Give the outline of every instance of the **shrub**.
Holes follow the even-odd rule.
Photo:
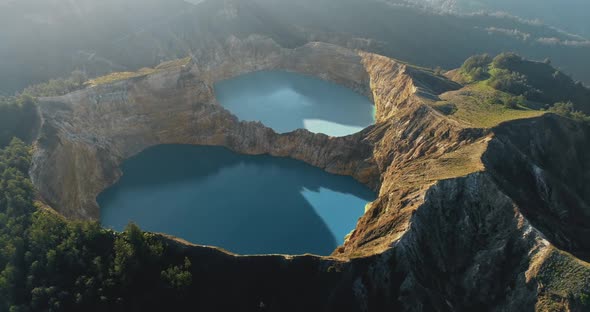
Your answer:
[[[463,76],[470,82],[485,80],[489,77],[488,68],[491,62],[492,62],[492,58],[487,54],[481,55],[476,55],[469,58],[465,61],[460,70]]]
[[[506,100],[504,102],[505,107],[511,109],[515,109],[519,107],[520,106],[524,106],[525,104],[525,100],[524,96],[520,95],[521,96],[514,96],[510,97]]]
[[[574,110],[573,103],[569,102],[558,102],[560,103],[556,103],[548,110],[551,112],[561,115],[567,115],[571,114]]]
[[[581,293],[579,297],[579,299],[582,305],[590,308],[590,295],[585,293]]]
[[[24,89],[22,93],[35,97],[43,97],[60,96],[83,88],[88,78],[84,72],[78,70],[71,73],[71,74],[68,78],[64,78],[52,79],[46,82],[35,85],[30,86]]]
[[[183,265],[176,266],[172,266],[165,270],[161,272],[162,279],[168,287],[180,290],[189,287],[192,283],[192,275],[190,271],[191,263],[189,259],[185,257]]]
[[[494,89],[514,94],[521,95],[532,92],[532,88],[528,85],[526,76],[521,74],[504,69],[496,69],[492,70],[492,76],[488,84]]]
[[[517,103],[514,97],[510,97],[510,98],[506,100],[504,104],[506,108],[514,109],[517,108]]]
[[[496,68],[501,69],[511,70],[517,67],[523,62],[523,58],[515,53],[511,52],[506,52],[498,55],[493,59],[492,63],[492,67]]]
[[[549,110],[550,112],[572,119],[581,122],[590,122],[590,117],[582,112],[575,110],[574,104],[571,102],[560,102],[554,104]]]

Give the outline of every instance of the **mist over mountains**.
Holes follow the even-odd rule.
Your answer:
[[[587,12],[583,3],[552,9],[549,1],[381,0],[21,0],[0,0],[0,311],[184,311],[317,311],[547,311],[590,312],[590,87],[590,41],[577,30],[573,11]],[[542,16],[553,10],[556,24]]]
[[[563,0],[559,1],[543,0],[434,0],[405,0],[408,2],[444,12],[465,13],[484,12],[503,12],[526,19],[544,23],[545,25],[557,27],[569,32],[581,35],[587,38],[590,36],[590,23],[587,18],[590,7],[590,2],[585,0]]]
[[[256,34],[269,37],[286,47],[300,46],[310,41],[324,41],[378,53],[427,67],[457,68],[467,56],[479,53],[497,54],[506,51],[514,51],[533,59],[551,58],[554,65],[579,80],[590,83],[590,45],[586,39],[565,33],[542,24],[531,23],[512,17],[490,14],[459,15],[445,14],[427,8],[439,5],[450,10],[462,5],[461,1],[426,1],[421,5],[399,0],[302,0],[297,2],[282,0],[212,0],[187,2],[179,0],[70,1],[64,0],[24,0],[2,2],[0,13],[0,41],[8,43],[0,46],[0,93],[11,94],[31,84],[58,77],[64,77],[74,70],[83,70],[91,77],[115,71],[136,70],[143,67],[153,66],[163,61],[198,54],[202,46],[226,40],[231,36],[244,37]]]

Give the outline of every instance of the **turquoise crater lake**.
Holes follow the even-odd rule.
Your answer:
[[[316,78],[295,73],[278,71],[258,71],[215,83],[215,92],[218,102],[241,120],[248,121],[259,121],[279,133],[291,132],[297,129],[306,129],[314,133],[323,133],[334,137],[350,135],[358,132],[375,123],[375,113],[374,106],[368,98],[345,87]]]
[[[320,255],[329,255],[342,243],[346,234],[353,230],[367,203],[375,199],[373,192],[350,177],[333,175],[299,161],[278,157],[240,155],[225,148],[182,145],[161,145],[149,149],[123,163],[122,168],[124,174],[120,181],[99,195],[97,200],[101,208],[101,223],[106,227],[121,231],[132,220],[145,230],[170,234],[197,244],[217,246],[239,254],[297,254],[310,253]]]

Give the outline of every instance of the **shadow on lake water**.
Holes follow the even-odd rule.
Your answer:
[[[322,133],[333,136],[344,136],[358,132],[374,123],[374,105],[364,96],[342,86],[316,78],[288,72],[274,71],[258,71],[216,83],[215,88],[216,97],[221,104],[241,120],[250,121],[260,121],[281,134],[303,128],[315,133]]]
[[[161,145],[147,150],[123,163],[124,175],[118,183],[101,194],[98,199],[101,209],[103,226],[121,230],[132,220],[145,230],[166,233],[177,236],[197,244],[218,246],[239,254],[266,254],[270,253],[297,254],[309,253],[328,256],[342,241],[345,235],[355,228],[358,218],[364,213],[364,204],[375,199],[375,193],[349,177],[333,175],[299,161],[268,156],[252,156],[236,154],[222,147],[205,147],[181,145]]]

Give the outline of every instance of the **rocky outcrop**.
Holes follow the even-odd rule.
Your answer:
[[[462,311],[485,310],[510,311],[583,309],[590,279],[590,266],[586,261],[590,246],[588,235],[590,209],[588,127],[553,115],[508,122],[491,129],[475,128],[444,115],[430,106],[444,92],[462,88],[447,79],[386,57],[316,42],[296,49],[284,49],[264,37],[232,38],[222,42],[211,42],[206,50],[196,51],[191,63],[128,80],[95,86],[62,97],[41,99],[42,130],[35,148],[31,177],[42,197],[71,219],[97,219],[101,213],[94,198],[119,178],[122,161],[153,145],[174,143],[225,146],[240,153],[285,156],[298,159],[333,173],[351,176],[377,190],[379,198],[368,205],[355,230],[330,258],[269,256],[241,257],[184,243],[173,243],[181,254],[191,257],[202,270],[203,285],[228,285],[216,282],[222,272],[256,272],[241,275],[238,285],[223,296],[241,299],[225,303],[235,310],[257,311],[263,296],[266,308],[279,311],[322,310],[380,311],[385,310],[424,311]],[[376,124],[355,135],[337,138],[301,130],[281,135],[259,123],[241,122],[217,103],[212,89],[215,82],[254,70],[279,69],[312,75],[350,87],[370,97],[376,105]],[[277,290],[278,276],[289,286]],[[566,282],[552,272],[570,276]]]
[[[590,149],[587,145],[590,140],[590,133],[587,126],[553,115],[547,115],[541,118],[517,121],[505,124],[495,129],[495,137],[483,158],[489,172],[492,173],[497,184],[519,207],[527,218],[549,240],[560,249],[566,250],[587,261],[590,260],[590,203]]]

